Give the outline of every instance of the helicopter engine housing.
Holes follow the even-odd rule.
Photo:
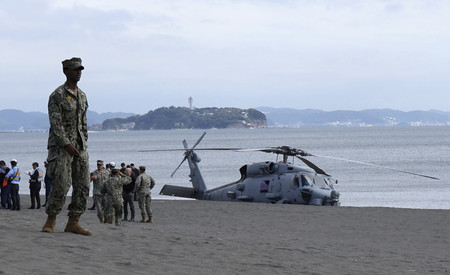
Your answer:
[[[246,176],[249,177],[255,177],[272,174],[278,170],[278,168],[277,164],[273,162],[268,161],[266,162],[260,163],[256,163],[249,165],[247,165]]]

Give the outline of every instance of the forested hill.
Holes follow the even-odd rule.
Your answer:
[[[218,108],[214,107],[206,108],[196,108],[192,109],[185,107],[175,107],[162,107],[143,115],[138,115],[125,118],[109,119],[104,121],[102,125],[102,130],[139,130],[162,129],[199,129],[222,128],[263,128],[267,127],[267,123],[266,116],[260,111],[253,109],[225,108]]]

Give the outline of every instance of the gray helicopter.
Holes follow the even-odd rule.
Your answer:
[[[239,180],[213,189],[207,189],[198,165],[200,159],[194,149],[201,141],[206,134],[205,131],[190,150],[185,139],[183,143],[185,153],[182,161],[171,175],[171,178],[187,159],[190,170],[190,180],[193,187],[186,187],[170,185],[164,185],[160,192],[161,195],[175,196],[203,200],[243,202],[255,202],[268,203],[340,206],[339,193],[334,186],[339,182],[304,157],[312,156],[328,158],[375,166],[396,171],[434,179],[436,178],[368,163],[332,157],[313,155],[301,150],[286,146],[253,149],[231,148],[204,148],[195,150],[230,150],[242,152],[258,151],[277,154],[282,156],[282,161],[277,162],[267,161],[243,165],[239,170],[241,176]],[[296,166],[288,161],[288,157],[297,158],[303,162],[307,167]],[[174,151],[183,149],[169,149],[165,150],[144,150],[140,152],[159,151]]]

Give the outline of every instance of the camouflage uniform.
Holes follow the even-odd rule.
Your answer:
[[[151,194],[150,190],[155,186],[155,182],[152,177],[151,177],[144,172],[139,175],[136,180],[136,194],[137,192],[139,206],[141,210],[142,221],[146,220],[148,216],[149,220],[152,216],[151,203]]]
[[[98,217],[101,221],[105,219],[105,196],[107,191],[106,188],[106,183],[110,176],[110,172],[105,169],[102,170],[104,171],[99,171],[98,169],[91,173],[91,177],[94,176],[98,176],[96,177],[98,178],[93,180],[93,195],[94,199],[95,207],[97,211],[97,215]]]
[[[113,221],[112,220],[115,215],[115,225],[121,225],[121,223],[123,212],[123,199],[122,195],[123,185],[130,184],[131,182],[131,177],[127,176],[119,177],[115,177],[113,176],[108,179],[106,186],[107,193],[106,198],[106,203],[108,207],[107,213],[109,221]]]
[[[50,216],[55,216],[59,214],[65,202],[67,193],[71,185],[73,186],[72,200],[68,208],[69,211],[68,216],[79,216],[84,213],[86,206],[89,193],[89,186],[90,182],[89,173],[89,165],[87,149],[87,139],[88,139],[86,114],[88,107],[87,99],[85,93],[79,89],[76,97],[66,84],[62,84],[49,96],[48,110],[50,125],[48,144],[47,172],[54,183],[50,194],[46,212]],[[71,156],[67,151],[65,146],[72,143],[79,152],[78,156]]]

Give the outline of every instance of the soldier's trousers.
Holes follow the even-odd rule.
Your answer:
[[[55,216],[59,214],[64,206],[67,193],[72,185],[72,197],[71,202],[68,207],[69,212],[67,216],[78,216],[84,213],[87,203],[87,199],[89,195],[90,179],[89,163],[87,151],[80,150],[80,155],[71,157],[63,147],[57,158],[47,160],[48,162],[47,172],[52,180],[52,188],[49,196],[49,200],[47,205],[46,212],[49,216]]]
[[[97,216],[100,220],[105,219],[105,196],[103,195],[94,195],[94,202],[97,213]]]
[[[108,211],[110,211],[110,213],[108,213],[109,219],[114,219],[115,221],[115,225],[119,225],[123,224],[121,222],[123,214],[123,200],[121,199],[119,200],[115,200],[108,202],[110,203],[109,206]]]
[[[138,200],[139,206],[141,210],[141,215],[143,219],[146,219],[152,217],[151,202],[151,195],[147,193],[139,193],[138,196]]]

